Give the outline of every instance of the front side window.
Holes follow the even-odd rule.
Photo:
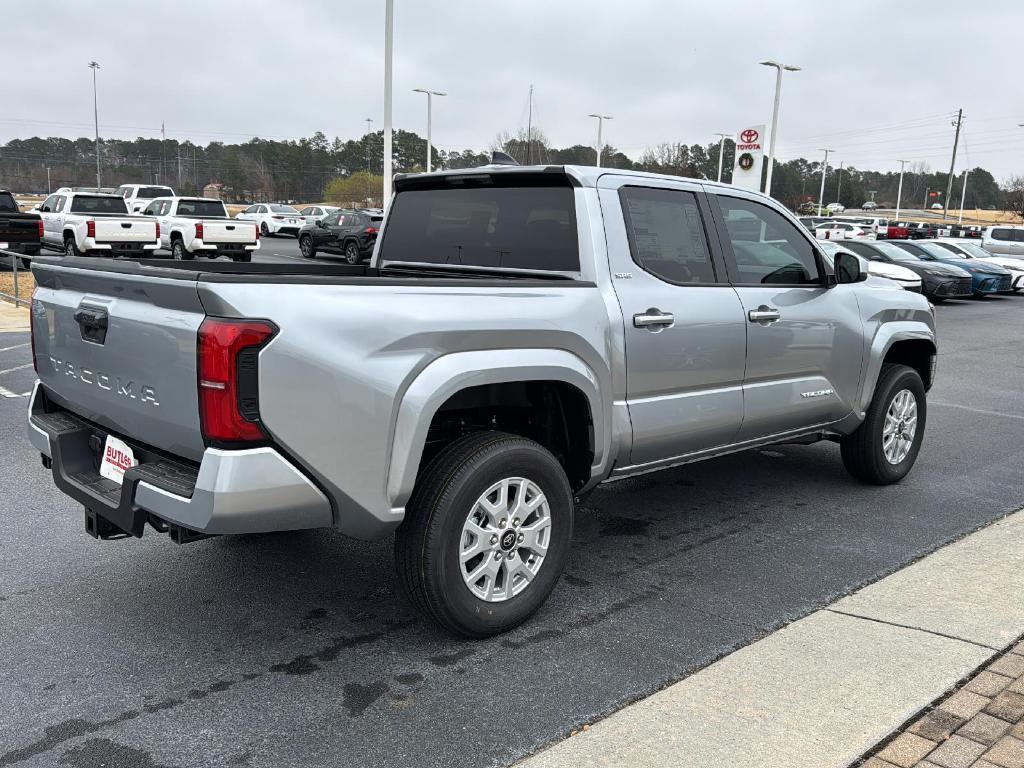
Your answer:
[[[715,195],[726,229],[725,234],[732,250],[735,283],[751,285],[770,284],[802,285],[820,285],[822,281],[814,249],[805,235],[779,212],[758,202],[721,195]]]
[[[155,202],[148,205],[143,212],[143,215],[152,216],[158,215],[158,210],[160,206],[160,202]]]
[[[39,207],[39,212],[52,212],[53,210],[56,199],[56,196],[51,195],[50,197],[46,198],[43,202]]]
[[[632,257],[635,262],[646,271],[668,282],[678,284],[716,283],[716,277],[696,196],[692,192],[638,187],[623,187],[620,193]]]

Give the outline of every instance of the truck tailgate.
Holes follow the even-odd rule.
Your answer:
[[[33,268],[38,287],[32,304],[37,373],[50,398],[61,406],[120,435],[195,461],[201,458],[204,449],[199,420],[197,373],[197,333],[205,314],[198,295],[195,275],[171,272],[172,279],[87,268],[96,259],[83,259],[81,267],[35,261]]]
[[[152,220],[125,217],[105,218],[96,216],[95,220],[95,239],[99,242],[154,242],[156,238],[156,222]]]
[[[0,213],[0,248],[4,248],[4,243],[13,244],[36,243],[40,242],[39,225],[39,219],[37,215],[6,213]]]
[[[256,227],[255,223],[237,222],[230,220],[214,220],[203,220],[203,241],[208,244],[221,243],[244,243],[248,244],[256,242]]]

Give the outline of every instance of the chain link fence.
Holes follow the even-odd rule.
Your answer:
[[[18,307],[30,305],[35,286],[34,278],[28,266],[29,262],[24,255],[6,250],[0,250],[0,299],[12,302]]]

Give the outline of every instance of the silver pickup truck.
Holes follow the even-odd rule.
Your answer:
[[[36,260],[32,321],[37,384],[32,395],[28,432],[59,488],[84,505],[87,531],[100,538],[141,536],[146,525],[181,542],[212,535],[329,527],[365,540],[396,534],[396,560],[401,584],[421,613],[458,634],[477,637],[502,632],[522,622],[542,605],[561,575],[572,537],[574,505],[598,484],[770,443],[836,440],[849,473],[868,483],[896,483],[912,468],[921,445],[936,356],[934,316],[926,299],[867,277],[866,262],[846,252],[829,264],[808,232],[776,201],[726,185],[591,167],[490,167],[400,177],[370,265]]]

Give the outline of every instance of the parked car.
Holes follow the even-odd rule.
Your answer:
[[[343,210],[335,206],[307,206],[299,212],[306,224],[316,224],[323,220],[326,215],[333,212]]]
[[[876,238],[884,239],[888,236],[889,220],[885,218],[879,217],[849,216],[833,217],[833,220],[856,225],[874,234]]]
[[[982,233],[981,245],[989,254],[1020,258],[1024,258],[1024,226],[997,225],[986,227]]]
[[[208,535],[330,527],[366,540],[394,535],[399,584],[423,615],[455,633],[478,638],[510,629],[529,618],[548,598],[569,558],[575,503],[598,484],[752,447],[786,441],[836,440],[848,472],[869,484],[897,483],[912,469],[923,439],[936,353],[935,319],[924,297],[871,284],[865,261],[841,252],[832,269],[811,235],[775,199],[726,185],[607,169],[560,166],[545,168],[484,168],[397,176],[387,221],[371,265],[267,264],[258,273],[224,261],[191,271],[178,261],[119,270],[93,259],[69,266],[40,258],[32,315],[37,382],[28,409],[29,434],[60,490],[86,506],[86,529],[99,538],[141,536],[147,524],[183,543]],[[101,376],[129,384],[131,396],[89,383]]]
[[[160,231],[158,222],[129,215],[125,198],[109,194],[70,192],[51,195],[38,206],[44,228],[43,243],[45,247],[60,250],[67,256],[118,256],[138,258],[158,250],[160,243]]]
[[[930,238],[935,236],[933,229],[934,225],[924,222],[917,222],[905,221],[903,222],[897,222],[897,226],[901,227],[906,229],[907,233],[906,239],[911,239],[913,240]],[[900,238],[891,237],[887,239],[898,239]]]
[[[812,216],[801,216],[798,220],[807,230],[813,233],[816,228],[822,223],[826,223],[830,220],[828,217]]]
[[[943,208],[942,204],[936,203],[934,203],[930,205],[930,209],[935,210],[942,210]]]
[[[834,202],[828,204],[825,208],[828,214],[832,214],[841,213],[845,211],[845,206],[838,202]]]
[[[866,257],[869,274],[877,278],[889,281],[891,285],[916,293],[922,293],[922,278],[912,270],[894,263]],[[826,256],[832,261],[837,253],[844,252],[860,256],[854,251],[846,247],[846,244],[833,241],[827,241],[819,243]]]
[[[958,268],[970,273],[972,280],[972,294],[977,297],[1011,290],[1011,277],[1009,272],[999,266],[965,259],[932,242],[893,241],[893,244],[904,249],[926,262],[944,264]]]
[[[125,199],[129,212],[134,214],[142,212],[153,199],[166,197],[172,197],[176,194],[173,189],[167,186],[134,184],[126,184],[117,188],[115,193]]]
[[[21,212],[19,206],[10,192],[0,189],[0,250],[24,254],[19,259],[22,266],[27,267],[32,257],[40,252],[43,234],[43,222],[38,213],[28,212]]]
[[[171,197],[154,199],[141,214],[154,218],[160,225],[161,247],[171,251],[172,258],[179,260],[193,260],[197,255],[212,258],[224,256],[238,262],[250,262],[254,251],[259,248],[259,230],[255,222],[238,222],[230,217],[223,202],[218,199],[187,197]]]
[[[254,204],[235,216],[236,220],[251,221],[256,222],[260,229],[262,236],[281,234],[297,235],[305,222],[300,213],[293,206],[282,204],[271,204]]]
[[[873,201],[866,201],[862,204],[861,209],[865,211],[872,211],[878,209],[878,204]]]
[[[935,244],[943,247],[955,254],[968,259],[975,259],[983,263],[995,264],[1010,272],[1011,278],[1011,287],[1013,292],[1018,292],[1024,289],[1024,260],[1003,256],[993,256],[983,249],[975,240],[961,239],[936,239]]]
[[[312,259],[320,252],[339,253],[351,264],[357,264],[370,258],[381,226],[382,216],[358,211],[336,211],[327,215],[320,224],[308,224],[299,231],[299,247],[303,258]]]
[[[814,231],[817,240],[852,240],[875,239],[875,233],[866,227],[846,222],[832,221],[826,221],[818,225]]]
[[[927,263],[906,250],[887,240],[870,242],[858,241],[844,243],[844,247],[863,257],[872,263],[879,262],[898,265],[917,274],[922,279],[922,293],[934,301],[939,301],[949,298],[966,298],[972,295],[972,275],[964,269],[939,263]]]

